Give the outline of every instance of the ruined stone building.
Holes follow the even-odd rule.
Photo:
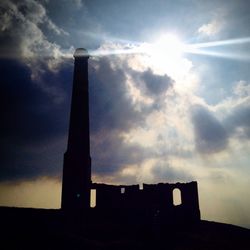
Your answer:
[[[63,210],[68,211],[82,210],[86,213],[93,214],[101,216],[105,214],[106,217],[132,218],[139,221],[151,218],[152,215],[159,215],[161,219],[169,223],[182,222],[190,222],[200,220],[200,212],[199,207],[197,182],[168,184],[170,183],[148,184],[143,184],[142,188],[138,185],[112,185],[92,183],[91,178],[91,166],[89,128],[89,113],[88,72],[88,52],[84,49],[77,49],[74,54],[75,61],[74,70],[72,95],[70,119],[67,150],[64,156],[63,174],[62,195],[62,201],[61,206]],[[181,204],[178,205],[174,204],[173,195],[174,190],[178,190],[181,197]],[[95,204],[91,206],[90,197],[91,194],[95,196]]]

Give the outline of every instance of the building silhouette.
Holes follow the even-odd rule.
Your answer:
[[[62,209],[81,209],[89,207],[90,201],[91,168],[90,148],[89,129],[89,105],[88,82],[88,59],[89,57],[86,50],[82,49],[77,49],[74,54],[75,61],[74,70],[72,95],[71,106],[69,129],[67,150],[64,156],[63,174],[62,197],[62,203],[61,205]]]
[[[89,122],[88,63],[89,58],[88,53],[85,49],[79,48],[74,53],[75,62],[74,67],[73,85],[67,150],[64,156],[62,192],[62,198],[61,209],[67,212],[81,211],[89,216],[99,220],[106,218],[110,220],[117,220],[125,222],[130,221],[141,224],[150,221],[155,223],[159,220],[167,224],[186,223],[194,222],[200,220],[200,215],[198,195],[198,186],[196,181],[185,183],[172,183],[144,184],[142,188],[138,185],[110,185],[91,182],[91,159],[90,155]],[[181,198],[181,204],[175,206],[174,202],[173,193],[175,189],[179,190]],[[94,195],[95,203],[91,205],[90,198],[91,194]]]

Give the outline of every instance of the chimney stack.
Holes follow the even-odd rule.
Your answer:
[[[90,207],[90,197],[91,175],[90,139],[89,128],[89,104],[88,81],[88,60],[89,56],[87,50],[81,48],[77,48],[74,54],[75,61],[74,66],[73,87],[72,92],[71,107],[69,129],[67,150],[64,155],[63,173],[62,194],[61,208],[64,210],[68,210],[85,209]]]

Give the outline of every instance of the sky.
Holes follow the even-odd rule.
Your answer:
[[[74,63],[73,54],[77,47],[87,48],[91,56],[89,60],[90,121],[91,137],[92,181],[99,182],[121,184],[198,181],[200,209],[202,219],[230,223],[250,228],[250,96],[250,28],[250,3],[246,0],[175,0],[130,0],[124,1],[116,0],[74,0],[70,1],[34,0],[1,0],[0,5],[0,143],[0,205],[5,206],[52,208],[60,208],[63,155],[66,150]]]

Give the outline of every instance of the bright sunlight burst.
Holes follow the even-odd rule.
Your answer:
[[[220,51],[211,49],[211,48],[231,46],[234,45],[240,45],[250,43],[250,37],[237,38],[233,39],[217,41],[203,42],[205,43],[187,44],[183,43],[176,35],[170,33],[166,33],[157,38],[154,42],[149,43],[145,42],[138,42],[123,40],[115,39],[121,42],[112,46],[115,48],[110,48],[109,46],[100,48],[96,50],[90,50],[89,53],[92,56],[104,56],[124,54],[146,54],[158,59],[158,60],[162,60],[164,58],[165,62],[170,61],[173,63],[177,61],[183,57],[183,53],[218,57],[249,61],[250,57],[248,53],[240,53],[229,51]]]
[[[183,53],[185,52],[185,48],[186,46],[178,37],[171,33],[167,33],[161,35],[151,43],[144,44],[141,48],[141,52],[149,56],[148,62],[157,74],[161,74],[162,75],[166,74],[175,79],[183,78],[187,71],[189,71],[191,66],[187,62],[183,57]]]
[[[168,58],[175,59],[181,57],[182,54],[184,50],[184,44],[180,41],[178,37],[172,34],[165,34],[161,36],[151,45],[151,50],[152,51],[148,52],[157,55],[161,55]]]

